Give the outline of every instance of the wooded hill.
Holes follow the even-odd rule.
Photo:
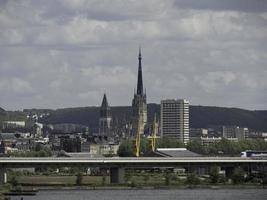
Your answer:
[[[257,111],[252,111],[243,109],[233,108],[218,107],[206,106],[190,106],[190,127],[197,128],[206,128],[210,125],[236,125],[244,127],[247,127],[252,130],[263,131],[267,132],[267,110]],[[79,107],[77,108],[69,108],[59,109],[51,111],[49,116],[41,120],[40,122],[53,124],[58,123],[73,123],[85,125],[91,128],[98,128],[99,111],[99,107]],[[125,122],[130,121],[131,117],[131,106],[117,106],[111,108],[113,119],[121,123]],[[159,117],[160,109],[160,104],[148,104],[148,122],[150,123],[152,121],[155,111]]]

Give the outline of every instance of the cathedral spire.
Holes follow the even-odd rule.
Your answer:
[[[100,109],[100,117],[107,117],[111,116],[110,108],[107,100],[106,94],[104,94],[102,102]]]
[[[105,92],[104,94],[101,106],[103,108],[107,108],[108,107],[108,103]]]
[[[138,58],[139,62],[138,73],[137,90],[137,94],[143,95],[143,87],[142,72],[142,60],[141,51],[141,47],[139,47],[139,54]]]

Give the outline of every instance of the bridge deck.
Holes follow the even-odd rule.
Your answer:
[[[15,164],[38,163],[42,164],[46,163],[49,164],[56,163],[54,164],[67,163],[74,163],[103,164],[121,164],[125,163],[129,164],[134,163],[138,164],[167,163],[223,163],[267,163],[267,158],[251,158],[229,157],[180,157],[182,158],[174,157],[143,157],[139,158],[131,157],[123,157],[101,158],[80,158],[52,157],[41,157],[36,158],[28,157],[21,158],[15,157],[9,157],[7,158],[0,158],[0,164]]]

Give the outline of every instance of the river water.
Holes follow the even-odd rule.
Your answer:
[[[45,191],[41,191],[35,196],[24,196],[22,200],[87,200],[267,200],[267,189],[188,189],[152,190],[140,190],[135,190],[75,190]],[[18,196],[10,198],[13,200],[20,200],[22,196]]]

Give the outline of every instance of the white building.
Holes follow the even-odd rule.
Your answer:
[[[183,143],[187,144],[189,140],[189,101],[188,101],[184,99],[180,99],[178,100],[162,100],[161,103],[161,124],[160,128],[162,137],[171,137],[176,138],[183,142]]]
[[[3,121],[2,126],[3,129],[8,128],[19,128],[17,127],[24,128],[25,126],[25,121]]]

